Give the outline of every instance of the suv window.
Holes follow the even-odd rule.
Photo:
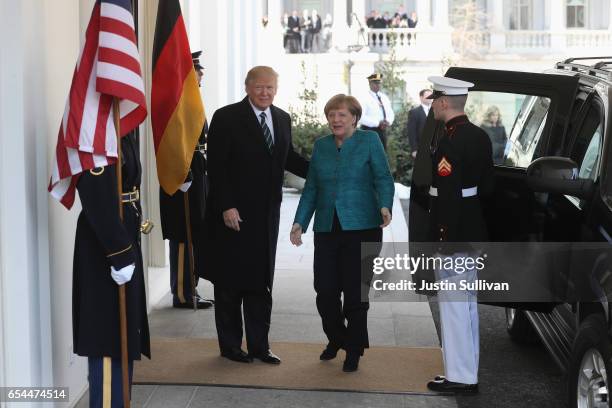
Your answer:
[[[573,144],[570,158],[576,162],[579,166],[579,178],[589,178],[596,181],[598,174],[598,166],[600,157],[602,136],[603,132],[603,126],[597,105],[592,105],[589,109],[584,119]]]
[[[500,165],[525,168],[530,164],[543,131],[550,105],[550,98],[530,95],[482,91],[474,91],[469,93],[468,100],[466,106],[466,112],[470,120],[485,130],[491,139],[493,151],[493,161],[495,165]]]

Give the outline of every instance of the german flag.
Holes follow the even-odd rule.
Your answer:
[[[159,0],[153,50],[153,75],[151,105],[151,116],[159,182],[164,191],[170,195],[174,194],[187,177],[196,144],[201,134],[205,122],[204,109],[201,99],[195,71],[193,65],[188,38],[180,7],[179,0]]]

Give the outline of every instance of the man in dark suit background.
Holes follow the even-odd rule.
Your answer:
[[[300,31],[300,21],[297,10],[293,10],[292,15],[288,17],[288,26],[287,24],[288,31],[289,53],[295,53],[302,52],[301,47],[302,38]]]
[[[417,154],[420,137],[423,131],[428,113],[431,106],[431,99],[426,99],[431,95],[432,91],[428,89],[424,89],[419,92],[420,105],[410,110],[405,132],[410,145],[412,158],[415,159]]]
[[[291,135],[291,119],[287,113],[272,105],[276,93],[278,75],[271,67],[257,66],[248,72],[245,82],[247,96],[242,101],[223,107],[216,111],[212,119],[208,136],[208,169],[210,189],[206,226],[208,267],[204,269],[204,277],[214,282],[216,324],[221,355],[231,360],[248,363],[256,358],[266,363],[278,364],[282,361],[270,351],[268,340],[272,302],[272,289],[282,194],[282,187],[285,169],[301,177],[306,177],[309,163],[293,150]],[[241,305],[243,305],[248,355],[241,348],[243,331]]]

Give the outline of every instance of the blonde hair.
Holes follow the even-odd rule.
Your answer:
[[[263,77],[273,77],[276,82],[278,79],[278,73],[272,68],[268,66],[255,66],[249,70],[245,79],[245,85],[248,85],[249,82],[257,79]]]
[[[324,108],[324,113],[327,118],[329,111],[346,107],[352,115],[356,117],[356,123],[360,120],[362,113],[362,108],[358,101],[355,97],[343,94],[337,94],[330,99],[326,104]]]
[[[486,126],[494,126],[501,125],[502,121],[501,113],[499,108],[494,105],[490,105],[485,112],[483,119],[482,124]],[[491,116],[495,114],[499,115],[498,116],[498,119],[496,123],[492,123]]]

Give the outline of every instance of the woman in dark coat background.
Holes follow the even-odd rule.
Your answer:
[[[480,127],[487,133],[492,143],[493,159],[493,164],[503,164],[506,146],[508,140],[505,128],[502,123],[500,110],[496,105],[490,105],[487,110]]]

